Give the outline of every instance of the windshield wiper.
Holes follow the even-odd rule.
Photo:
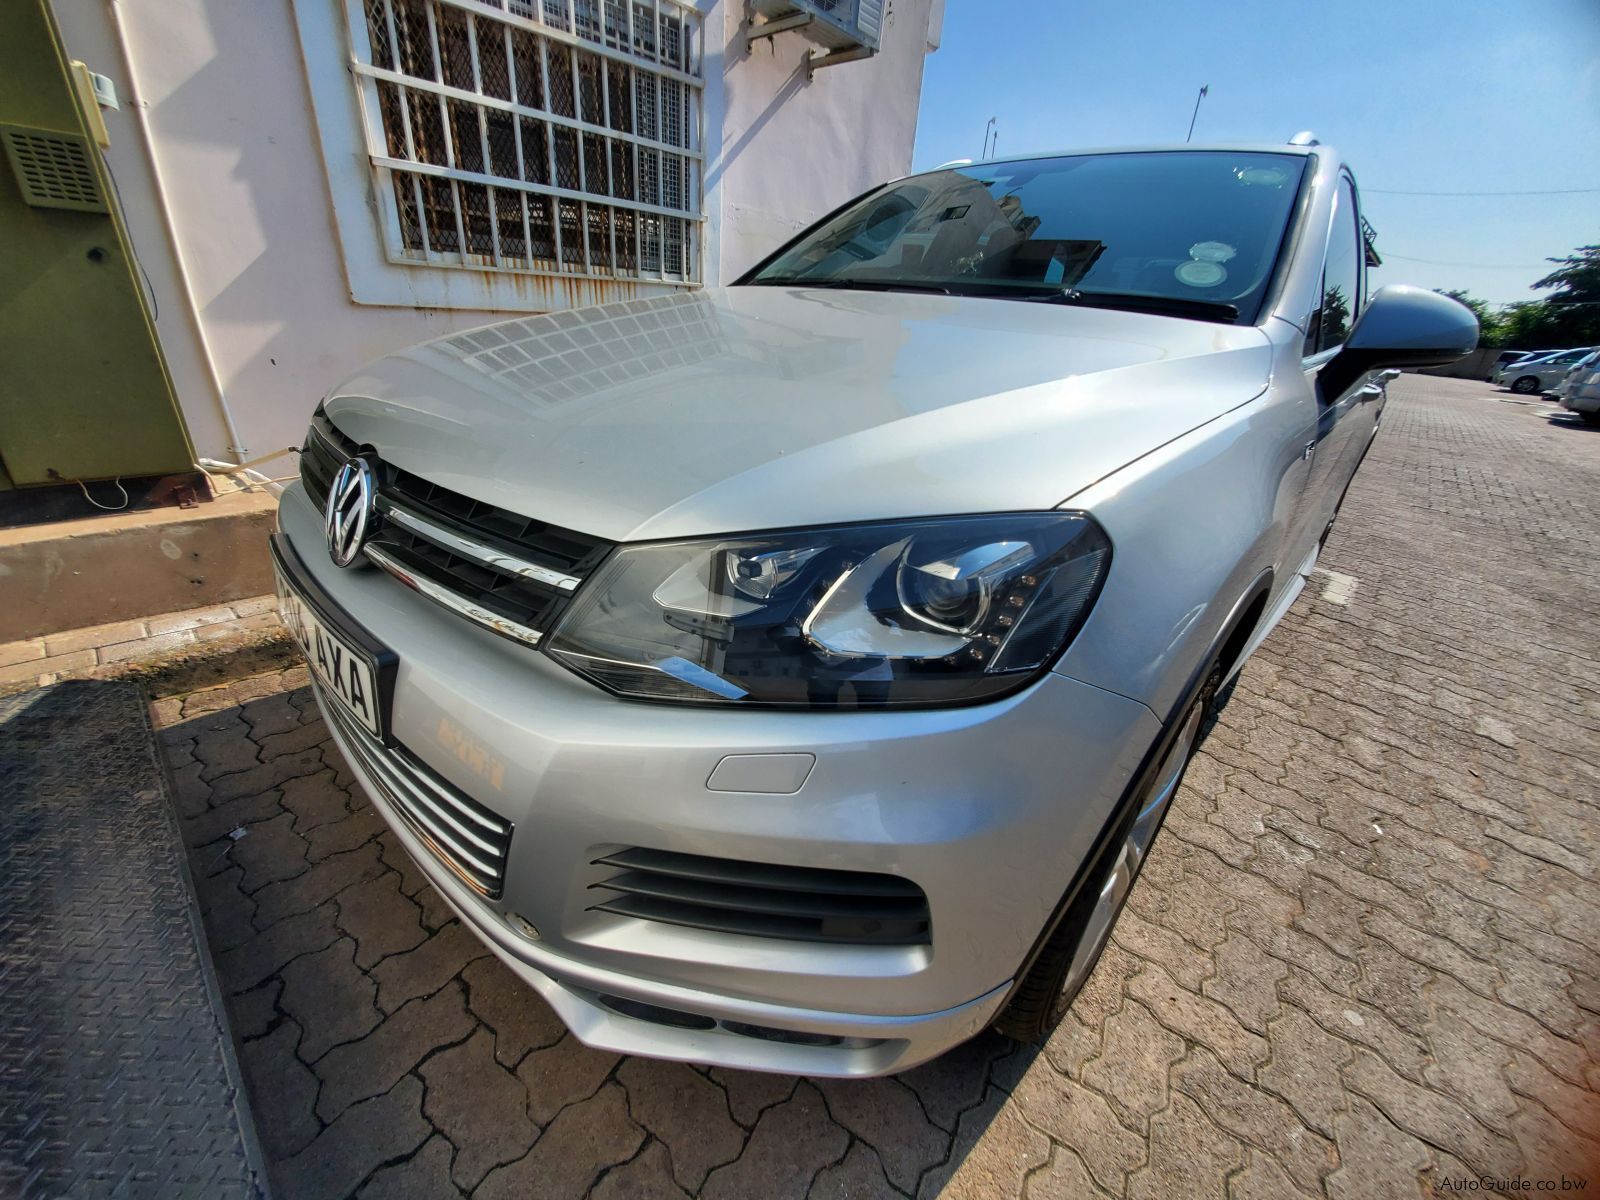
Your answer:
[[[918,292],[950,295],[954,294],[948,286],[930,282],[899,280],[868,280],[833,277],[816,279],[800,276],[760,277],[750,281],[753,285],[889,292]]]
[[[1237,320],[1239,313],[1237,306],[1223,302],[1181,297],[1133,293],[1072,291],[1070,298],[1058,301],[1090,307],[1145,312],[1206,320],[1232,322]]]
[[[1240,312],[1235,305],[1223,302],[1163,295],[1079,290],[1062,286],[1016,285],[978,279],[949,284],[917,280],[866,279],[831,277],[814,279],[801,276],[776,276],[751,280],[756,285],[890,292],[916,292],[1058,304],[1152,313],[1220,322],[1236,322]]]

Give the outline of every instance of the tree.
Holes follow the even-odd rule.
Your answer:
[[[1538,333],[1546,344],[1553,347],[1592,345],[1600,341],[1600,243],[1583,246],[1564,257],[1548,259],[1559,268],[1532,284],[1534,289],[1552,289],[1552,294],[1541,303]]]
[[[1479,319],[1481,330],[1480,345],[1529,350],[1554,349],[1600,344],[1600,245],[1586,245],[1561,258],[1547,259],[1558,268],[1532,284],[1533,289],[1548,289],[1552,294],[1541,300],[1516,302],[1495,310],[1463,290],[1436,289],[1469,307]]]
[[[1544,301],[1522,301],[1505,306],[1497,315],[1502,346],[1522,350],[1558,348],[1548,331],[1547,306]]]
[[[1558,265],[1558,269],[1531,285],[1536,289],[1558,288],[1548,302],[1560,304],[1583,303],[1587,304],[1600,303],[1600,245],[1587,245],[1566,256],[1547,260]]]
[[[1479,345],[1489,347],[1501,346],[1504,333],[1500,315],[1492,309],[1486,301],[1472,296],[1463,289],[1433,289],[1439,293],[1457,301],[1472,311],[1477,318],[1480,326]]]

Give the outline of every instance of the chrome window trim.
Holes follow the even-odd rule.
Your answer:
[[[397,560],[377,546],[370,544],[364,549],[368,559],[407,586],[443,607],[492,631],[532,646],[538,645],[542,638],[542,633],[484,608],[408,569]]]
[[[1352,303],[1351,331],[1367,300],[1367,269],[1364,256],[1365,244],[1360,224],[1363,215],[1357,186],[1352,172],[1342,164],[1332,180],[1333,195],[1330,203],[1326,227],[1321,235],[1321,253],[1317,260],[1318,290],[1313,304],[1296,325],[1308,336],[1313,317],[1319,315],[1326,276],[1327,258],[1340,216],[1340,201],[1345,183],[1349,183],[1357,225],[1357,239],[1363,253],[1358,257],[1357,299]],[[1343,349],[1344,343],[1301,355],[1303,366],[1309,371],[1327,361]]]
[[[478,542],[461,536],[435,523],[418,513],[391,500],[383,499],[379,505],[380,512],[401,527],[441,547],[493,569],[556,588],[568,594],[575,592],[581,579],[497,550]]]

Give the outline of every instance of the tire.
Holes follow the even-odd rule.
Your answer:
[[[1180,719],[1178,736],[1138,802],[1134,822],[1123,842],[1092,879],[1087,882],[993,1022],[994,1030],[1019,1042],[1038,1042],[1060,1023],[1100,957],[1195,751],[1203,742],[1232,688],[1222,689],[1224,670],[1220,661],[1212,665],[1200,690]],[[1157,802],[1161,807],[1146,816]]]
[[[1528,375],[1517,378],[1512,384],[1510,390],[1514,393],[1524,395],[1536,394],[1540,389],[1541,384],[1538,376]]]
[[[1587,424],[1594,426],[1600,426],[1600,410],[1592,410],[1583,412],[1579,414],[1582,421]]]

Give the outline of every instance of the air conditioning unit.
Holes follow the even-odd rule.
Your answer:
[[[828,57],[847,55],[852,58],[863,57],[875,53],[880,46],[883,0],[746,0],[752,19],[747,31],[747,37],[756,38],[793,30],[830,53]]]

